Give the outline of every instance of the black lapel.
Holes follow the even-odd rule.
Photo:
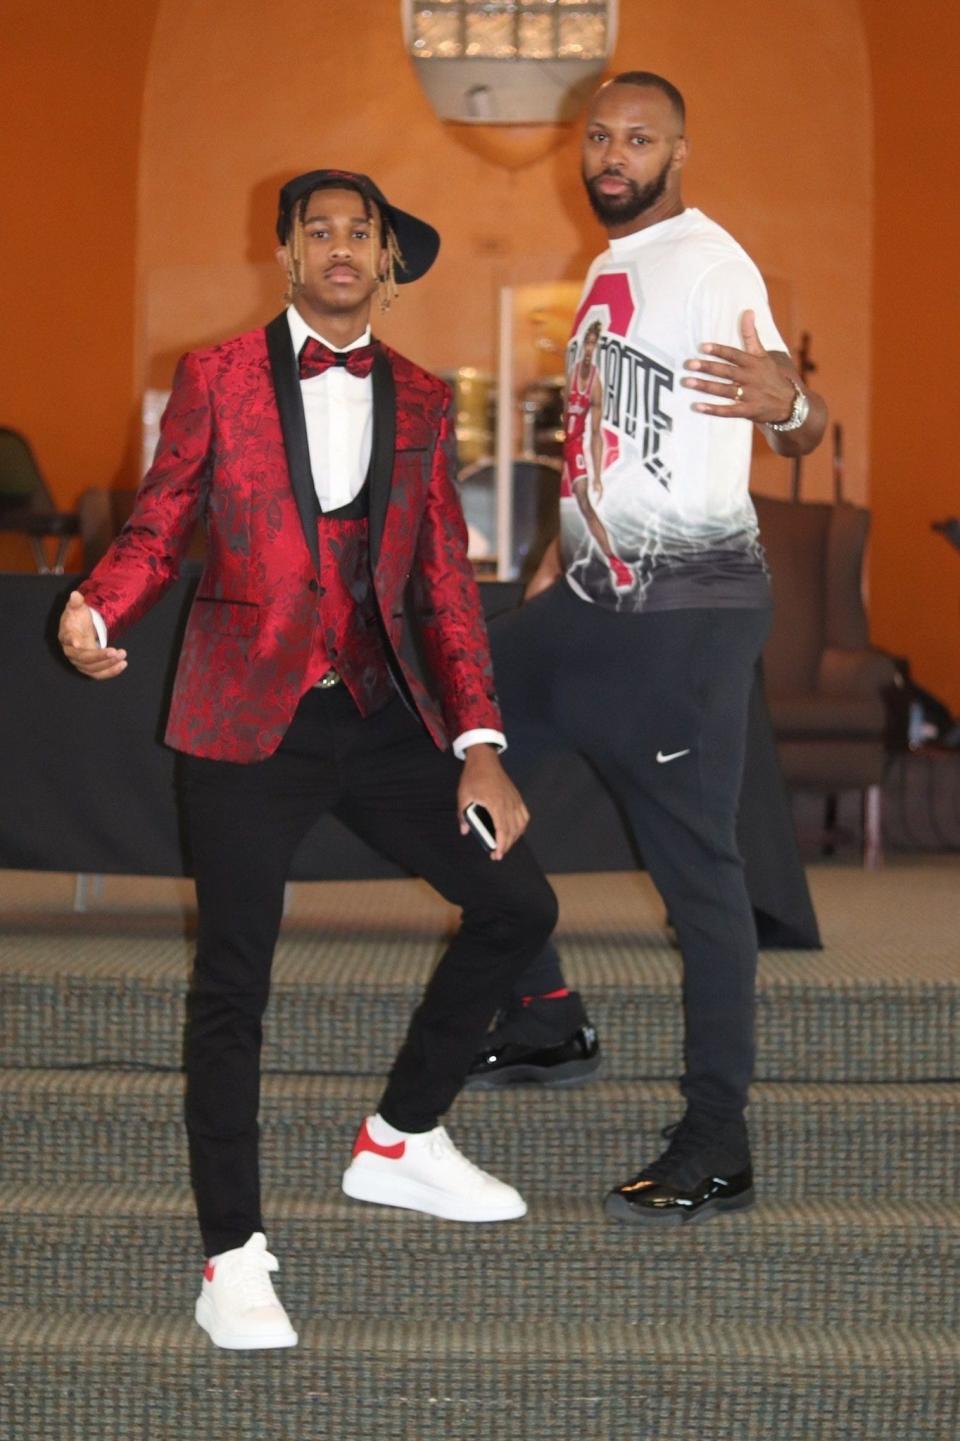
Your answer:
[[[317,529],[319,510],[311,469],[306,425],[298,369],[286,312],[281,312],[265,328],[268,353],[291,483],[305,536],[315,567],[319,566],[319,551]]]
[[[372,370],[373,394],[373,434],[370,476],[369,511],[369,544],[371,567],[375,567],[378,558],[390,496],[394,459],[396,424],[396,394],[393,374],[389,361],[379,349]]]

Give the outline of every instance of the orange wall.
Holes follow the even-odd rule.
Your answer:
[[[0,146],[7,195],[16,197],[1,233],[0,421],[28,432],[59,503],[69,507],[88,485],[129,485],[139,472],[139,402],[144,383],[166,384],[177,352],[262,320],[280,304],[269,241],[276,185],[293,171],[327,161],[372,170],[390,195],[436,221],[446,236],[440,263],[379,327],[382,334],[434,368],[494,364],[496,296],[500,284],[579,278],[601,239],[581,196],[575,138],[528,168],[512,173],[474,154],[434,117],[401,50],[397,0],[354,0],[349,7],[290,0],[279,12],[262,1],[122,0],[5,0]],[[811,330],[820,385],[847,434],[847,493],[871,501],[875,515],[870,577],[874,633],[881,643],[910,657],[921,680],[960,710],[958,559],[929,522],[960,510],[953,452],[954,381],[945,353],[960,320],[954,258],[960,251],[960,210],[937,201],[954,171],[960,12],[935,0],[896,6],[884,0],[810,0],[801,8],[738,0],[719,14],[712,0],[688,0],[683,7],[623,6],[615,67],[644,66],[668,73],[688,94],[693,145],[687,197],[730,227],[762,265],[788,342]],[[758,490],[786,493],[786,464],[762,455],[754,471]],[[805,495],[830,495],[829,456],[824,448],[806,466]],[[31,565],[25,543],[2,540],[0,566]]]
[[[873,631],[877,642],[909,658],[916,678],[960,713],[960,555],[929,529],[932,521],[960,513],[960,466],[957,455],[958,387],[953,353],[960,330],[960,210],[956,198],[956,138],[960,116],[956,69],[960,53],[960,10],[939,0],[913,0],[908,9],[882,0],[863,0],[873,78],[875,129],[874,321],[870,491],[874,515],[870,584]]]
[[[144,108],[139,265],[146,316],[143,362],[148,383],[165,385],[178,352],[261,322],[280,307],[281,278],[270,256],[276,185],[295,172],[328,163],[370,171],[395,201],[434,220],[445,237],[440,260],[427,280],[405,293],[378,330],[389,340],[435,370],[467,364],[493,369],[498,288],[505,283],[580,277],[602,240],[581,193],[576,136],[530,168],[512,173],[476,155],[434,117],[402,50],[398,0],[354,0],[347,6],[290,0],[277,12],[258,0],[197,4],[192,0],[161,0]],[[675,79],[688,96],[693,152],[687,197],[734,231],[769,277],[787,343],[795,344],[802,328],[812,330],[820,382],[847,430],[850,492],[862,498],[866,481],[871,183],[868,71],[861,23],[855,0],[806,0],[803,6],[770,5],[770,0],[736,0],[719,12],[714,0],[686,0],[684,6],[621,5],[620,41],[612,69],[652,67]],[[756,470],[760,489],[786,493],[787,463],[765,456]],[[809,462],[805,495],[829,495],[830,465],[826,449]]]
[[[139,404],[134,375],[136,204],[142,93],[156,0],[95,0],[16,0],[3,6],[3,82],[0,86],[0,150],[6,205],[1,237],[0,422],[25,431],[60,505],[70,507],[88,486],[118,483],[136,474],[132,427]],[[0,567],[32,566],[25,541],[4,539]]]
[[[397,200],[437,221],[446,239],[439,264],[379,327],[384,336],[434,368],[494,364],[496,293],[501,284],[580,277],[601,239],[580,192],[576,137],[527,169],[512,173],[474,154],[433,115],[402,52],[397,0],[357,0],[348,7],[289,0],[280,13],[260,0],[149,0],[136,6],[106,0],[82,11],[78,0],[39,0],[29,8],[17,1],[5,36],[13,82],[5,91],[7,172],[26,209],[38,186],[71,215],[67,231],[49,223],[38,208],[35,222],[3,233],[5,418],[29,431],[60,502],[69,505],[88,484],[127,483],[138,467],[136,436],[143,383],[166,384],[179,351],[263,320],[280,304],[280,288],[269,250],[276,185],[287,174],[326,161],[370,169]],[[869,75],[861,18],[854,0],[811,0],[801,9],[737,0],[718,25],[714,0],[688,0],[683,7],[622,6],[620,43],[612,68],[641,65],[663,71],[681,83],[689,100],[693,146],[687,197],[733,229],[767,274],[788,343],[812,330],[820,385],[847,431],[849,492],[862,499],[867,482],[871,176]],[[53,335],[70,382],[52,404],[39,382]],[[764,454],[756,470],[758,489],[785,493],[789,468]],[[829,458],[825,449],[807,465],[805,495],[830,494]]]

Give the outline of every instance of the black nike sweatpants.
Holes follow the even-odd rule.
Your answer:
[[[755,665],[771,624],[769,609],[686,609],[622,615],[584,602],[562,580],[540,596],[492,622],[490,632],[496,679],[508,742],[504,761],[520,784],[543,754],[561,747],[577,750],[589,760],[626,812],[637,843],[675,927],[683,960],[686,1054],[681,1089],[688,1103],[723,1118],[740,1114],[746,1106],[754,1062],[754,999],[757,951],[756,930],[734,831],[744,763],[748,705]],[[540,994],[565,985],[558,952],[550,945],[519,979],[518,989]]]

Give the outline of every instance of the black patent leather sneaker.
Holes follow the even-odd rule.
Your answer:
[[[755,1197],[746,1126],[742,1119],[725,1121],[688,1111],[682,1121],[664,1129],[662,1134],[671,1141],[665,1152],[636,1176],[610,1191],[603,1205],[609,1219],[636,1225],[659,1226],[680,1225],[704,1220],[717,1213],[746,1209],[753,1205]]]
[[[523,1084],[553,1087],[576,1087],[595,1077],[602,1062],[596,1030],[589,1021],[578,992],[570,992],[567,996],[548,1000],[537,998],[501,1017],[489,1035],[483,1050],[475,1058],[465,1083],[467,1089],[490,1089]]]

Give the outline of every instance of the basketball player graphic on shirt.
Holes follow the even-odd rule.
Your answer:
[[[591,501],[590,491],[598,502],[603,495],[603,441],[601,428],[602,390],[596,359],[603,324],[598,319],[587,328],[581,344],[579,360],[573,364],[568,382],[565,406],[565,430],[560,498],[574,496],[589,532],[609,565],[615,591],[627,591],[636,584],[636,576],[614,551],[608,533]],[[588,465],[586,437],[588,415],[590,419],[590,456]]]

